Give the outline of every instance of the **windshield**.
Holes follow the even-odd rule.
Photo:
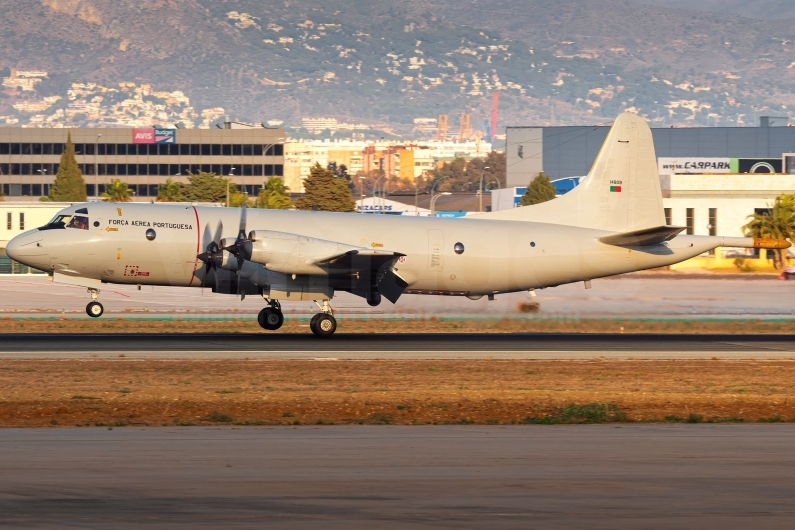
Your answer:
[[[71,218],[71,214],[63,215],[59,214],[54,217],[51,221],[47,223],[46,227],[59,228],[64,228]]]

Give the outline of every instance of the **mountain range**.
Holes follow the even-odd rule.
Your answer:
[[[355,2],[347,0],[4,0],[0,1],[0,69],[44,70],[48,77],[27,92],[9,88],[0,94],[0,115],[16,115],[22,125],[38,111],[18,111],[19,102],[60,95],[67,104],[71,83],[95,83],[98,93],[121,82],[148,83],[158,91],[183,91],[195,109],[221,107],[230,119],[255,123],[282,119],[286,125],[299,126],[301,117],[322,116],[363,123],[409,135],[415,118],[450,114],[471,113],[476,129],[490,113],[493,92],[500,90],[500,125],[589,124],[610,122],[622,109],[636,111],[658,125],[755,125],[761,115],[788,115],[795,110],[795,18],[795,5],[777,0],[738,1],[703,0],[696,11],[680,9],[688,4],[679,0],[420,0]],[[73,125],[91,125],[90,118],[80,114]],[[45,114],[63,106],[53,105]]]

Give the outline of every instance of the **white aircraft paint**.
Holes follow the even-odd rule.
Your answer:
[[[8,243],[6,253],[13,259],[52,274],[53,281],[86,286],[95,301],[102,283],[204,287],[231,294],[259,294],[271,302],[261,315],[262,326],[273,330],[281,325],[278,300],[315,300],[325,302],[312,328],[320,336],[332,334],[336,327],[327,302],[341,289],[365,297],[374,306],[384,297],[394,302],[401,294],[433,294],[477,297],[502,293],[536,289],[673,264],[720,246],[787,248],[787,241],[679,235],[683,228],[666,226],[652,136],[646,121],[628,112],[617,118],[588,176],[570,193],[546,203],[459,219],[364,215],[340,213],[219,208],[161,204],[78,204],[60,211],[67,225],[54,223],[21,234]],[[87,309],[91,317],[103,313],[94,301]]]

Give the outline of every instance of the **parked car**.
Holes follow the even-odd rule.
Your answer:
[[[791,265],[783,269],[783,270],[779,276],[779,280],[780,279],[784,280],[795,279],[795,265]]]

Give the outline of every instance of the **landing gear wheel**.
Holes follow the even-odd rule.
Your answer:
[[[101,303],[95,301],[91,301],[86,307],[86,312],[89,316],[93,318],[97,318],[101,316],[104,312],[104,308]]]
[[[336,330],[337,326],[336,319],[330,314],[321,313],[316,315],[313,318],[310,323],[310,328],[315,335],[319,337],[330,337]]]
[[[310,329],[314,330],[314,329],[317,319],[323,315],[323,313],[319,313],[319,314],[314,315],[310,321]]]
[[[261,310],[258,316],[258,323],[263,329],[270,330],[277,330],[283,325],[284,319],[283,313],[278,309],[271,307],[266,307]]]

